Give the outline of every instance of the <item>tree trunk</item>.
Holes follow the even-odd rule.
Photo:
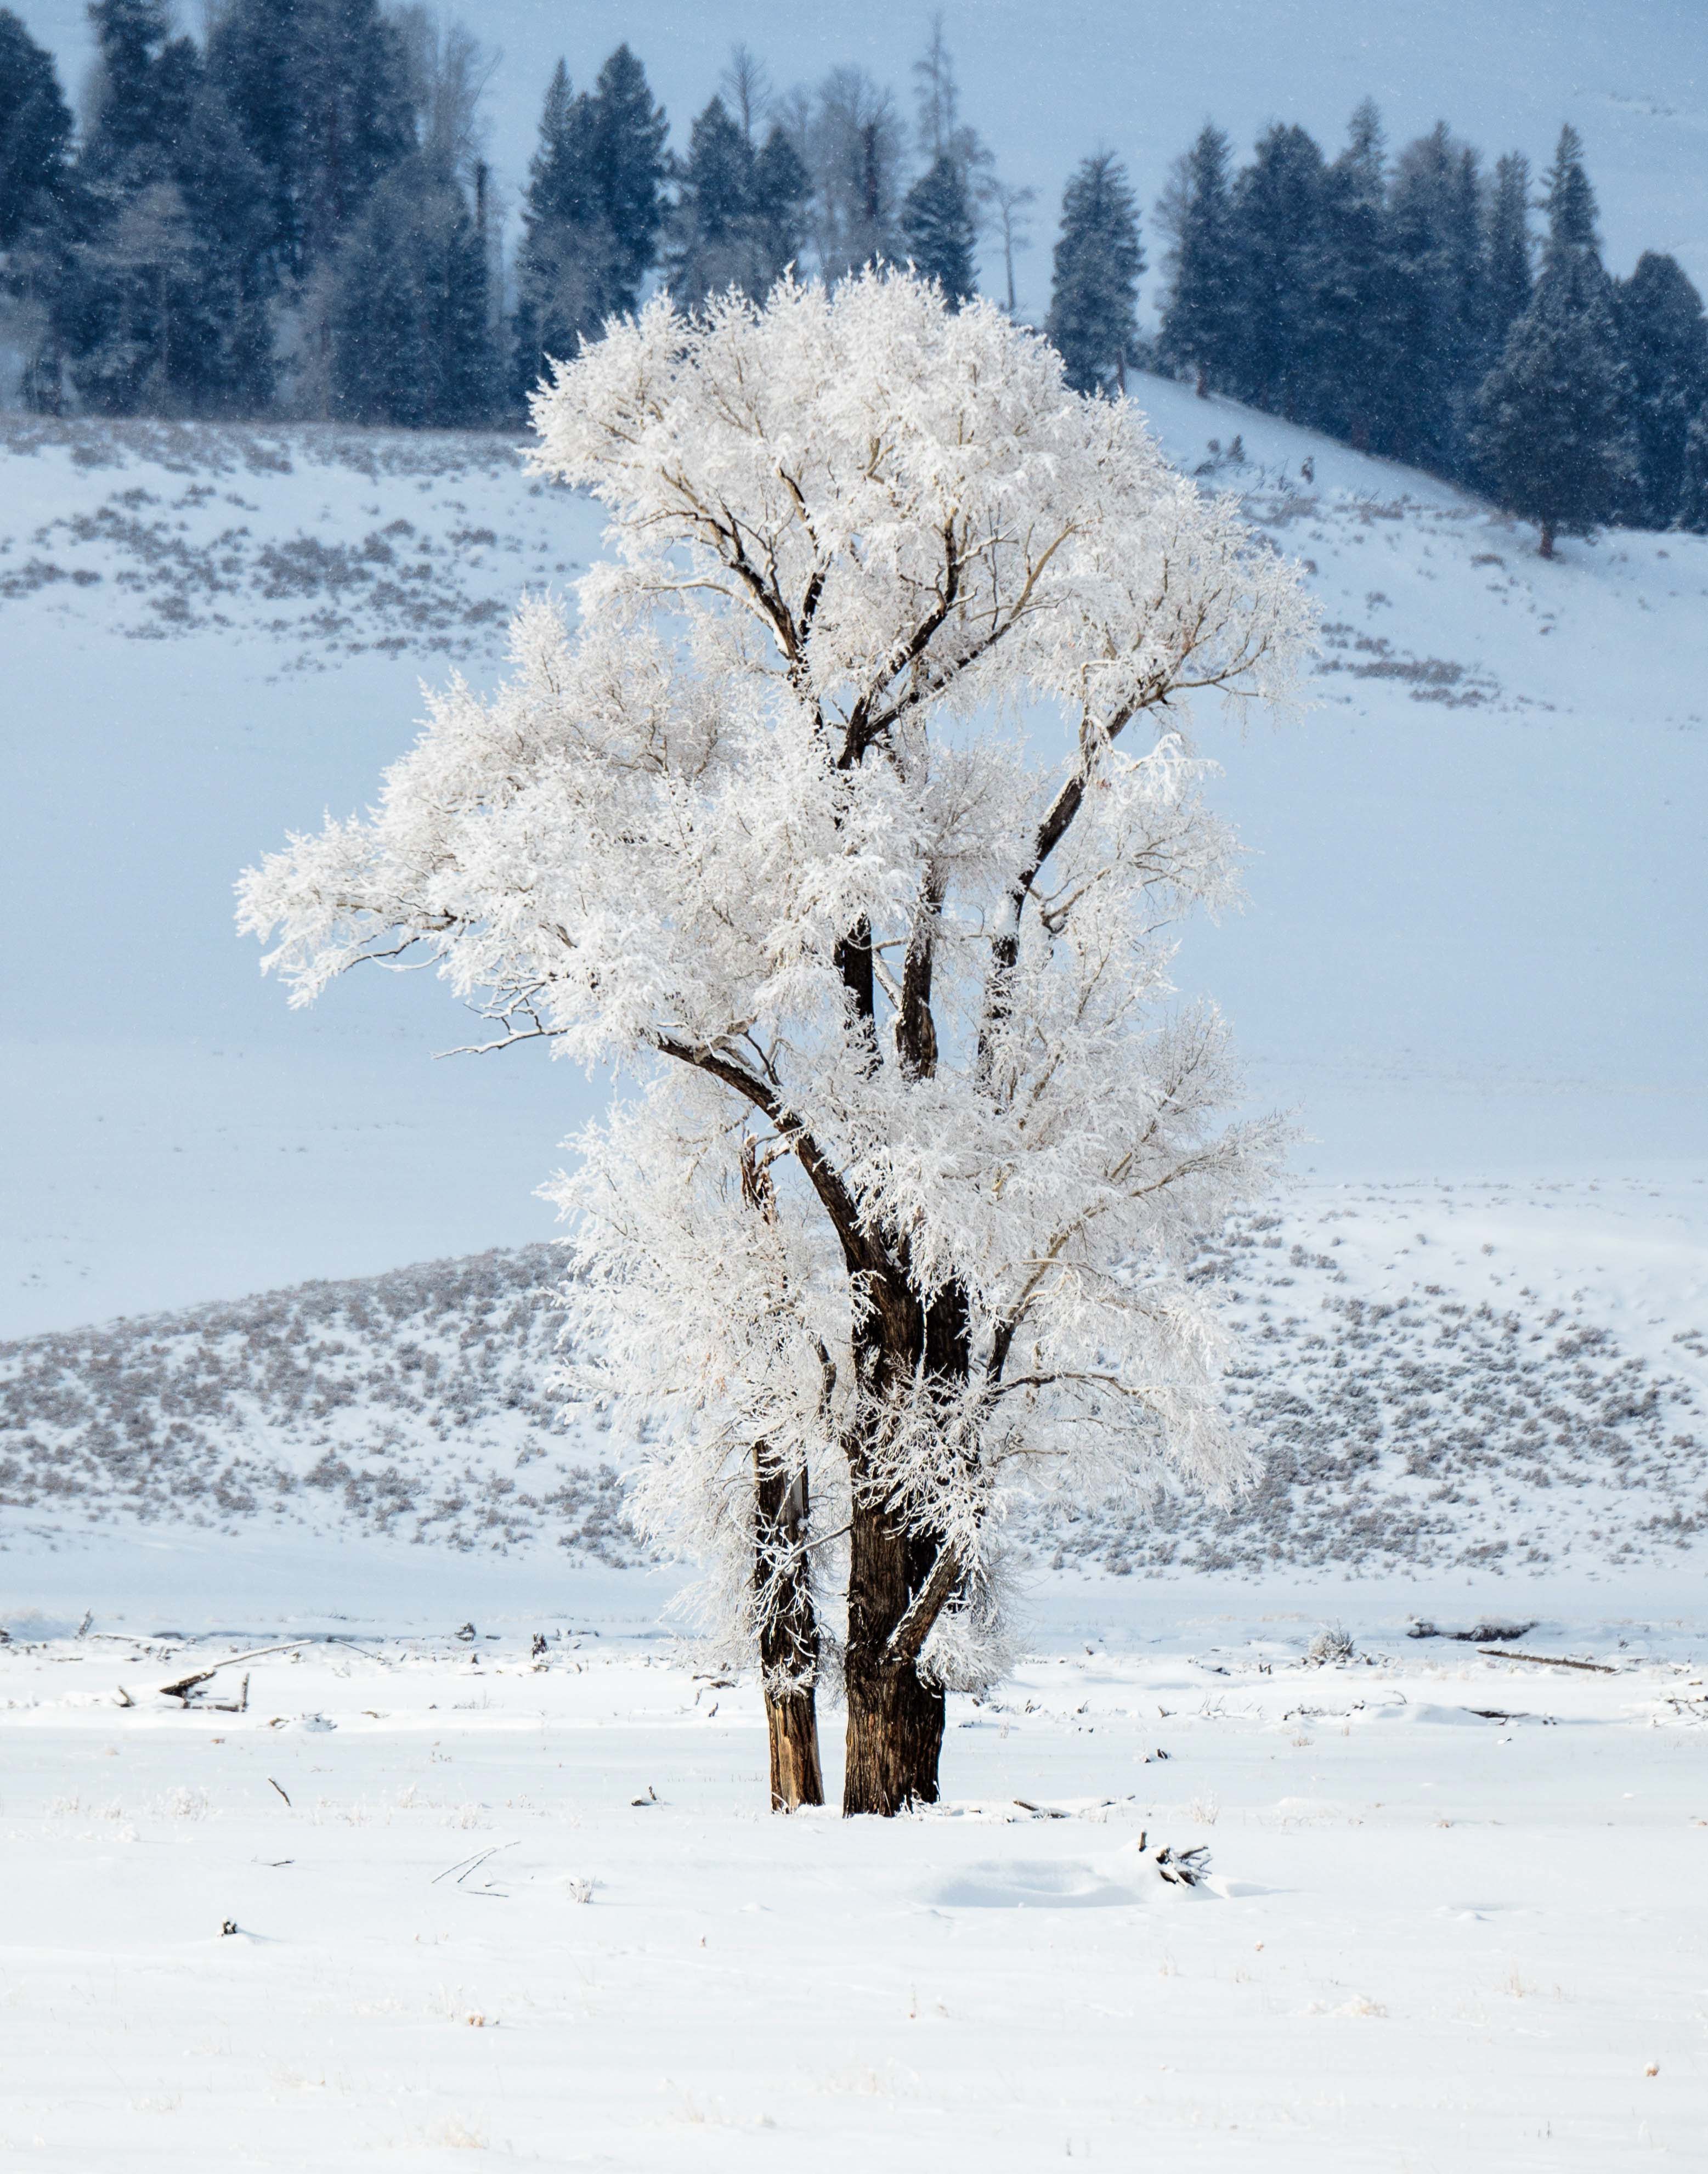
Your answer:
[[[887,1501],[862,1492],[862,1461],[856,1455],[853,1464],[854,1505],[851,1523],[847,1647],[844,1663],[848,1715],[843,1813],[890,1816],[914,1803],[936,1803],[945,1716],[944,1693],[920,1677],[916,1658],[948,1588],[918,1625],[911,1652],[897,1655],[890,1644],[914,1600],[931,1583],[941,1552],[936,1536],[911,1531]],[[922,1373],[945,1386],[965,1382],[970,1361],[969,1311],[964,1291],[951,1283],[924,1309],[913,1301],[875,1308],[866,1326],[867,1349],[858,1355],[862,1378],[875,1411],[882,1411],[884,1387]],[[888,1290],[906,1289],[905,1255]]]
[[[769,1735],[770,1803],[774,1811],[824,1803],[814,1695],[820,1646],[806,1542],[809,1492],[805,1472],[790,1475],[777,1468],[765,1442],[754,1447],[755,1526],[754,1588],[758,1604],[760,1669]]]
[[[914,1803],[936,1803],[938,1796],[938,1770],[944,1728],[945,1702],[942,1690],[922,1681],[913,1663],[885,1663],[884,1650],[914,1592],[925,1579],[934,1552],[902,1533],[883,1508],[857,1508],[852,1525],[849,1603],[849,1635],[845,1668],[848,1712],[843,1814],[890,1816]]]
[[[1554,524],[1550,521],[1544,519],[1540,522],[1539,555],[1544,559],[1551,560],[1554,557],[1555,532]]]
[[[803,1805],[821,1806],[824,1802],[814,1692],[812,1687],[776,1694],[768,1686],[764,1694],[770,1745],[770,1789],[772,1810],[792,1811]]]
[[[1207,370],[1202,364],[1197,367],[1195,388],[1197,398],[1207,400],[1209,397]]]

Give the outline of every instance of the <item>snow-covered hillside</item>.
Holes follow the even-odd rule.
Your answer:
[[[276,644],[276,669],[323,670],[374,650],[423,661],[489,653],[522,585],[560,587],[581,570],[597,529],[570,519],[568,494],[521,473],[516,434],[366,432],[330,426],[218,425],[134,420],[93,425],[0,414],[0,450],[7,478],[8,533],[0,540],[0,602],[14,603],[68,587],[88,596],[105,630],[137,640],[199,634],[238,645]]]
[[[0,462],[0,633],[6,658],[5,1068],[11,1122],[0,1139],[0,1329],[17,1333],[549,1237],[551,1219],[533,1192],[600,1087],[530,1052],[433,1065],[430,1054],[463,1040],[462,1017],[432,983],[372,976],[294,1014],[230,931],[231,878],[290,829],[362,804],[421,711],[418,681],[458,669],[486,684],[503,668],[504,606],[524,585],[565,581],[599,549],[598,522],[584,501],[537,488],[501,441],[295,429],[13,425]],[[1295,1108],[1309,1137],[1300,1165],[1327,1178],[1609,1176],[1701,1153],[1708,771],[1708,541],[1620,533],[1539,563],[1527,534],[1444,486],[1159,380],[1136,387],[1175,457],[1246,498],[1278,547],[1305,558],[1327,621],[1319,708],[1299,723],[1241,736],[1205,717],[1200,735],[1228,771],[1219,794],[1251,848],[1248,911],[1188,940],[1180,977],[1224,1005],[1251,1065],[1253,1101]]]
[[[355,1533],[608,1561],[627,1554],[605,1442],[557,1431],[544,1389],[547,1209],[532,1194],[602,1083],[522,1057],[430,1063],[463,1029],[436,983],[376,978],[295,1014],[230,933],[230,878],[289,828],[361,803],[420,711],[415,677],[501,671],[504,604],[526,584],[567,581],[599,548],[589,506],[534,484],[502,442],[358,433],[78,425],[15,428],[4,457],[0,619],[8,664],[8,1033],[0,1327],[28,1338],[5,1361],[14,1599],[58,1578],[42,1548],[150,1527],[155,1569],[220,1536],[294,1563]],[[1138,389],[1171,453],[1305,560],[1327,622],[1314,711],[1277,730],[1198,724],[1251,854],[1246,912],[1188,938],[1178,977],[1223,1003],[1250,1059],[1251,1101],[1297,1111],[1302,1191],[1207,1266],[1230,1276],[1251,1341],[1230,1390],[1272,1455],[1265,1490],[1228,1519],[1192,1505],[1119,1506],[1073,1522],[1029,1512],[1019,1533],[1040,1571],[1306,1568],[1331,1560],[1414,1576],[1697,1563],[1703,1510],[1704,1078],[1708,542],[1623,533],[1539,562],[1528,534],[1446,487],[1167,383]],[[243,1293],[350,1274],[379,1280],[244,1302]]]
[[[1011,1522],[1035,1577],[1306,1574],[1430,1579],[1467,1571],[1517,1609],[1534,1581],[1657,1570],[1665,1590],[1708,1567],[1708,1258],[1701,1242],[1707,1181],[1662,1185],[1306,1187],[1284,1208],[1234,1225],[1200,1262],[1246,1339],[1228,1391],[1266,1466],[1257,1491],[1224,1511],[1189,1495],[1086,1506],[1019,1501]],[[556,1342],[576,1335],[575,1301],[555,1301],[559,1257],[543,1246],[35,1338],[0,1349],[0,1483],[14,1555],[68,1544],[64,1580],[89,1543],[144,1531],[155,1550],[217,1536],[292,1556],[350,1537],[619,1568],[646,1559],[624,1525],[618,1454],[591,1420],[566,1425],[548,1387]]]
[[[549,1234],[550,1217],[532,1198],[585,1098],[563,1068],[431,1064],[432,1052],[463,1039],[461,1016],[435,991],[383,977],[305,1018],[292,1014],[232,932],[232,882],[240,867],[297,828],[359,806],[411,736],[422,674],[497,670],[510,608],[523,587],[564,586],[597,549],[600,523],[583,501],[531,483],[508,439],[138,425],[57,426],[10,419],[0,438],[0,594],[7,845],[0,874],[11,935],[3,961],[8,1128],[0,1174],[0,1327],[17,1330],[250,1290],[316,1273],[376,1273],[407,1260]]]

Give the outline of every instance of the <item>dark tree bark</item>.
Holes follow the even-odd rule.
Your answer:
[[[808,1483],[804,1472],[791,1476],[778,1469],[762,1443],[754,1451],[756,1531],[754,1581],[759,1614],[759,1658],[770,1747],[770,1802],[774,1811],[824,1804],[824,1793],[817,1726],[815,1687],[819,1657],[819,1635],[812,1593],[807,1549]]]
[[[846,1679],[848,1712],[843,1813],[891,1815],[914,1803],[936,1803],[946,1709],[943,1690],[919,1674],[919,1652],[954,1588],[952,1568],[938,1537],[915,1530],[869,1480],[870,1458],[854,1454],[855,1501],[851,1522]],[[920,1375],[947,1389],[965,1385],[970,1359],[965,1293],[951,1284],[926,1309],[912,1296],[905,1260],[892,1265],[862,1333],[860,1359],[866,1411],[881,1415],[889,1387]]]
[[[915,1803],[935,1803],[938,1796],[938,1765],[944,1728],[945,1701],[942,1689],[921,1680],[915,1662],[891,1663],[884,1657],[889,1641],[930,1566],[923,1549],[898,1531],[880,1508],[855,1513],[849,1596],[850,1633],[846,1665],[847,1728],[843,1809],[846,1816],[866,1814],[889,1816]]]
[[[804,1806],[822,1806],[824,1801],[814,1692],[812,1688],[775,1691],[767,1685],[765,1695],[770,1755],[770,1793],[772,1810],[789,1812]]]
[[[1554,523],[1544,519],[1540,524],[1538,554],[1544,559],[1553,559],[1555,555],[1555,533]]]

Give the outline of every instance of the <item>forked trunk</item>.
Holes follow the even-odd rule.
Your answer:
[[[922,1678],[916,1663],[922,1647],[952,1589],[953,1572],[936,1537],[908,1530],[903,1517],[869,1484],[869,1466],[857,1451],[851,1459],[855,1500],[851,1520],[847,1643],[845,1659],[847,1727],[843,1813],[889,1816],[915,1803],[936,1803],[946,1706],[942,1688]],[[886,1285],[889,1303],[875,1306],[863,1327],[864,1349],[856,1352],[861,1379],[879,1414],[887,1393],[921,1375],[947,1389],[965,1382],[970,1362],[969,1311],[965,1292],[952,1282],[922,1308],[906,1291],[905,1253]]]
[[[807,1544],[808,1494],[805,1472],[791,1476],[778,1469],[765,1443],[754,1446],[755,1527],[754,1587],[758,1616],[760,1670],[770,1743],[770,1782],[771,1809],[786,1811],[824,1802],[814,1696],[820,1647]]]

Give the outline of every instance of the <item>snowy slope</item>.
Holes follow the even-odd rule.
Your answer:
[[[422,674],[498,670],[509,609],[522,587],[562,587],[597,549],[600,523],[583,500],[530,485],[509,439],[151,426],[39,426],[12,419],[0,445],[0,630],[8,668],[0,696],[6,809],[3,1069],[12,1122],[0,1158],[0,1326],[21,1328],[236,1293],[317,1273],[374,1273],[407,1260],[549,1234],[550,1215],[531,1197],[586,1101],[566,1068],[431,1063],[432,1052],[464,1039],[462,1015],[415,981],[377,977],[304,1017],[292,1013],[232,933],[232,881],[240,868],[297,829],[359,807],[412,737]]]
[[[1265,1460],[1257,1489],[1225,1511],[1187,1495],[1087,1506],[1019,1501],[1010,1521],[1040,1607],[1079,1581],[1339,1576],[1431,1587],[1459,1572],[1530,1615],[1612,1575],[1661,1593],[1698,1587],[1708,1563],[1708,1180],[1667,1183],[1304,1187],[1283,1209],[1235,1222],[1199,1263],[1244,1338],[1228,1382],[1230,1405]],[[177,1561],[184,1590],[171,1603],[221,1620],[229,1599],[197,1592],[194,1566],[220,1540],[267,1557],[285,1588],[304,1555],[360,1539],[513,1562],[532,1589],[558,1563],[625,1568],[646,1559],[623,1525],[619,1453],[591,1420],[565,1425],[548,1387],[558,1336],[576,1336],[575,1301],[554,1302],[559,1257],[543,1247],[0,1345],[0,1496],[11,1512],[0,1550],[0,1609],[72,1604],[78,1590],[136,1593],[127,1541]],[[441,1589],[462,1573],[436,1567],[420,1574]]]
[[[319,431],[14,425],[0,465],[0,635],[5,642],[4,1068],[14,1121],[0,1141],[0,1330],[15,1333],[549,1237],[549,1214],[532,1194],[598,1088],[526,1051],[498,1060],[428,1061],[463,1038],[462,1017],[431,983],[375,976],[294,1014],[230,932],[230,879],[288,830],[362,804],[421,711],[417,680],[458,668],[486,684],[502,669],[503,605],[526,584],[565,581],[598,549],[597,519],[584,501],[534,489],[502,442]],[[1621,533],[1542,565],[1525,534],[1442,485],[1157,380],[1136,388],[1176,457],[1246,497],[1278,546],[1307,559],[1328,625],[1318,709],[1299,722],[1238,734],[1206,717],[1200,737],[1228,771],[1220,794],[1251,850],[1248,911],[1188,939],[1180,978],[1223,1003],[1251,1063],[1253,1101],[1295,1108],[1309,1138],[1300,1160],[1322,1177],[1613,1176],[1702,1152],[1702,1049],[1708,543]]]
[[[1017,265],[1022,308],[1042,317],[1057,209],[1069,169],[1090,150],[1112,147],[1127,160],[1147,214],[1174,160],[1207,116],[1227,129],[1241,154],[1273,120],[1301,122],[1332,150],[1360,99],[1376,97],[1397,146],[1446,119],[1491,159],[1511,149],[1527,152],[1539,171],[1567,119],[1584,134],[1613,268],[1627,272],[1642,247],[1673,251],[1707,290],[1708,76],[1699,8],[1690,0],[1467,0],[1371,7],[1364,0],[1219,0],[1192,8],[1111,4],[1106,0],[946,0],[942,18],[962,83],[965,112],[990,142],[1005,178],[1038,188],[1037,242]],[[918,0],[871,0],[857,10],[780,8],[774,0],[585,0],[570,14],[544,0],[484,0],[455,10],[500,57],[488,95],[494,167],[512,196],[524,183],[547,79],[560,54],[581,86],[621,39],[643,58],[680,149],[738,39],[762,56],[779,86],[817,82],[831,66],[853,62],[892,88],[911,119],[911,64],[927,41],[933,8]],[[84,0],[19,0],[19,13],[75,87],[92,52]]]
[[[1138,389],[1171,456],[1214,487],[1236,489],[1278,547],[1303,559],[1326,615],[1318,710],[1301,727],[1239,738],[1207,728],[1203,738],[1229,770],[1222,796],[1252,852],[1248,915],[1186,947],[1186,976],[1224,1003],[1268,1101],[1300,1101],[1320,1168],[1394,1175],[1604,1170],[1637,1158],[1700,1155],[1705,1137],[1705,958],[1691,932],[1708,905],[1708,539],[1624,533],[1567,544],[1555,565],[1535,557],[1532,534],[1444,484],[1163,381]]]

